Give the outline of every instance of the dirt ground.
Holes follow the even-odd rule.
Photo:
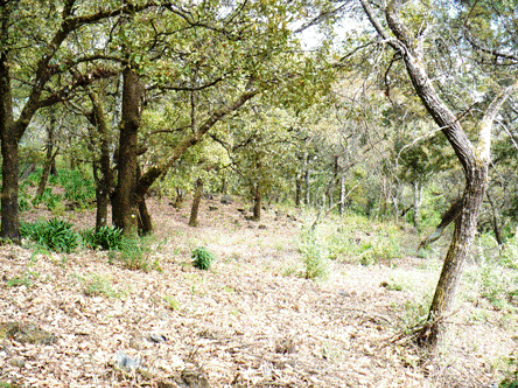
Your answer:
[[[278,209],[265,210],[262,222],[247,221],[238,209],[245,207],[239,203],[225,205],[217,201],[204,201],[200,210],[200,227],[187,227],[189,209],[176,210],[164,199],[149,201],[156,231],[149,260],[162,269],[145,272],[125,269],[120,263],[109,264],[110,256],[107,252],[81,250],[73,254],[39,252],[15,246],[0,246],[0,382],[26,387],[418,387],[492,387],[500,381],[503,359],[517,347],[516,318],[461,298],[455,315],[450,318],[450,332],[435,357],[425,357],[399,334],[421,301],[433,291],[440,269],[440,262],[407,257],[393,260],[390,264],[362,265],[333,261],[330,279],[321,282],[305,279],[297,274],[302,267],[298,245],[303,216]],[[191,266],[190,251],[204,245],[218,257],[211,270],[202,272]],[[73,213],[73,221],[80,228],[93,227],[93,211]],[[23,215],[28,218],[49,216],[40,209]],[[404,287],[385,287],[395,279]],[[26,284],[12,284],[14,278],[27,280]],[[478,312],[485,314],[483,319],[472,319]]]

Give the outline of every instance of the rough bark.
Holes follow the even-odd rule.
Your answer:
[[[417,250],[419,250],[434,242],[440,238],[443,232],[448,225],[456,220],[460,214],[462,209],[462,199],[459,199],[452,203],[452,204],[448,209],[441,217],[441,222],[436,228],[434,232],[423,240],[421,242]]]
[[[140,103],[142,88],[139,77],[131,68],[127,67],[123,74],[124,80],[121,123],[120,128],[119,150],[117,167],[118,173],[118,177],[116,191],[112,203],[112,213],[113,223],[115,227],[122,229],[125,235],[136,235],[138,228],[139,203],[142,198],[137,201],[134,197],[136,189],[138,176],[138,132],[140,125]]]
[[[45,162],[40,180],[36,194],[36,197],[41,197],[43,194],[48,181],[48,178],[51,172],[52,168],[54,164],[57,153],[53,152],[54,148],[54,143],[56,120],[54,113],[50,119],[49,125],[47,129],[48,130],[47,134],[48,136],[47,140],[46,153],[46,157]]]
[[[255,221],[260,221],[261,217],[261,202],[262,198],[261,194],[260,185],[259,183],[256,183],[253,188],[253,201],[254,199],[253,211],[252,220]]]
[[[99,139],[100,157],[98,164],[100,168],[101,176],[96,178],[96,229],[107,226],[108,208],[110,201],[110,195],[113,183],[113,173],[110,160],[110,140],[108,123],[104,111],[104,107],[99,95],[89,88],[88,94],[93,106],[92,117],[92,123],[96,128]],[[93,168],[97,170],[97,165]]]
[[[461,204],[461,210],[456,222],[453,238],[446,256],[430,309],[427,321],[418,337],[419,346],[435,347],[440,340],[445,326],[445,318],[451,308],[462,271],[462,266],[469,252],[476,230],[476,222],[484,194],[487,178],[490,153],[491,132],[492,124],[499,109],[515,86],[506,89],[493,100],[478,127],[479,139],[477,147],[473,146],[460,123],[435,90],[422,62],[423,53],[420,41],[416,39],[399,18],[401,0],[391,0],[385,9],[387,24],[394,36],[390,36],[377,20],[367,0],[360,0],[363,8],[373,26],[381,37],[401,55],[415,91],[430,115],[446,137],[463,168],[466,182]]]
[[[201,201],[203,194],[203,189],[204,181],[200,178],[198,178],[195,183],[195,191],[192,204],[189,221],[188,225],[192,227],[198,227],[198,212]]]
[[[139,208],[139,233],[142,235],[148,235],[152,233],[153,231],[153,227],[152,218],[147,208],[147,207],[146,203],[145,199],[141,200],[138,206]]]
[[[421,195],[422,187],[419,181],[415,180],[413,183],[414,205],[413,203],[413,224],[416,230],[419,230],[420,224],[420,213],[421,199]]]

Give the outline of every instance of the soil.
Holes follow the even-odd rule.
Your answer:
[[[261,222],[247,221],[244,203],[223,204],[214,200],[205,200],[201,203],[198,228],[188,227],[189,208],[174,209],[165,198],[148,201],[156,229],[148,259],[153,269],[148,272],[127,269],[108,252],[80,250],[72,254],[58,254],[35,249],[26,242],[24,246],[0,246],[0,382],[25,387],[397,387],[487,387],[500,381],[502,360],[516,348],[516,317],[478,305],[476,301],[461,300],[454,316],[450,317],[450,332],[443,345],[433,356],[421,353],[403,332],[413,315],[421,313],[419,303],[433,291],[440,269],[440,262],[429,262],[413,257],[402,257],[386,263],[363,266],[356,263],[333,261],[328,281],[316,281],[304,278],[298,245],[303,215],[280,209],[264,210]],[[190,253],[197,246],[206,247],[218,257],[210,270],[202,271],[192,267]],[[13,335],[11,329],[15,324],[49,336],[53,341],[25,341],[20,333]],[[93,210],[66,214],[80,228],[92,227],[95,219]],[[26,219],[49,218],[51,213],[38,209],[23,214]],[[486,313],[484,320],[470,319],[477,310]],[[390,287],[397,278],[403,287]]]

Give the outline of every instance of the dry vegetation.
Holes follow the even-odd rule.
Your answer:
[[[288,217],[286,211],[267,210],[261,223],[246,222],[237,205],[224,205],[216,201],[205,201],[202,206],[199,229],[187,227],[188,208],[178,211],[164,201],[150,201],[157,231],[149,259],[160,269],[147,272],[127,270],[119,263],[109,264],[109,253],[82,250],[66,255],[13,246],[0,246],[0,383],[24,387],[231,387],[488,387],[502,379],[503,359],[517,347],[516,315],[504,309],[495,309],[480,297],[471,277],[467,275],[446,343],[433,358],[419,353],[401,334],[424,313],[440,270],[439,251],[424,260],[409,256],[416,245],[416,236],[400,229],[401,258],[363,266],[345,252],[331,262],[330,277],[325,281],[305,280],[298,248],[304,214]],[[365,241],[385,232],[385,224],[369,225],[369,233],[352,216],[344,221],[325,222],[320,234],[341,233],[350,241]],[[218,257],[210,271],[200,271],[191,266],[190,251],[204,245]],[[89,211],[68,214],[79,227],[92,226],[94,216]],[[27,217],[42,216],[42,210],[25,213]],[[125,355],[130,368],[120,367],[120,361]],[[131,368],[131,360],[140,363],[140,368]],[[209,205],[219,209],[209,211]]]

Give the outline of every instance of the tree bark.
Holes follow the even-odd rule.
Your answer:
[[[188,225],[192,227],[197,227],[198,225],[198,212],[203,193],[203,189],[204,181],[200,178],[198,178],[195,183],[195,191],[192,204],[189,222]]]
[[[456,221],[454,235],[444,262],[426,323],[419,334],[417,341],[420,346],[434,348],[439,342],[445,329],[445,318],[452,306],[457,286],[461,276],[463,264],[469,252],[476,230],[476,224],[483,198],[488,174],[492,125],[500,108],[512,91],[516,88],[516,84],[503,90],[491,103],[478,127],[479,140],[477,146],[474,147],[455,116],[436,92],[423,64],[423,54],[421,43],[400,20],[399,15],[402,0],[391,0],[384,9],[387,23],[394,36],[390,36],[377,20],[371,7],[367,0],[359,0],[371,23],[381,37],[395,50],[401,55],[415,91],[430,115],[447,138],[463,168],[466,182],[461,204],[460,214]]]
[[[98,94],[89,88],[88,93],[93,106],[92,119],[92,124],[96,127],[99,138],[100,154],[99,164],[100,168],[101,176],[96,178],[96,229],[107,226],[108,212],[108,206],[110,202],[110,194],[112,189],[113,179],[113,173],[111,165],[110,144],[110,137],[108,123],[104,111],[104,106]]]
[[[302,187],[302,180],[300,176],[297,176],[296,181],[295,202],[295,206],[296,208],[300,208],[301,207]]]
[[[47,133],[48,137],[47,140],[46,153],[46,157],[45,162],[40,180],[36,194],[36,197],[41,197],[43,194],[48,181],[48,178],[51,172],[57,153],[53,153],[54,146],[54,142],[56,122],[55,114],[53,112],[50,121],[49,125],[47,128]]]
[[[252,220],[255,221],[260,221],[261,217],[261,202],[262,198],[260,190],[260,185],[258,181],[254,186],[253,189],[253,200],[254,198],[253,213]]]
[[[417,180],[413,182],[414,199],[413,210],[413,224],[415,228],[415,229],[419,231],[420,223],[420,215],[421,197],[421,193],[422,187],[419,181],[417,181]]]
[[[117,163],[118,177],[116,190],[112,204],[112,216],[114,226],[123,230],[123,235],[133,236],[137,235],[138,225],[139,205],[140,201],[136,201],[134,197],[138,178],[138,132],[140,125],[140,101],[142,92],[142,88],[139,77],[131,68],[127,67],[123,73],[124,80],[121,123],[120,130],[118,164]]]

